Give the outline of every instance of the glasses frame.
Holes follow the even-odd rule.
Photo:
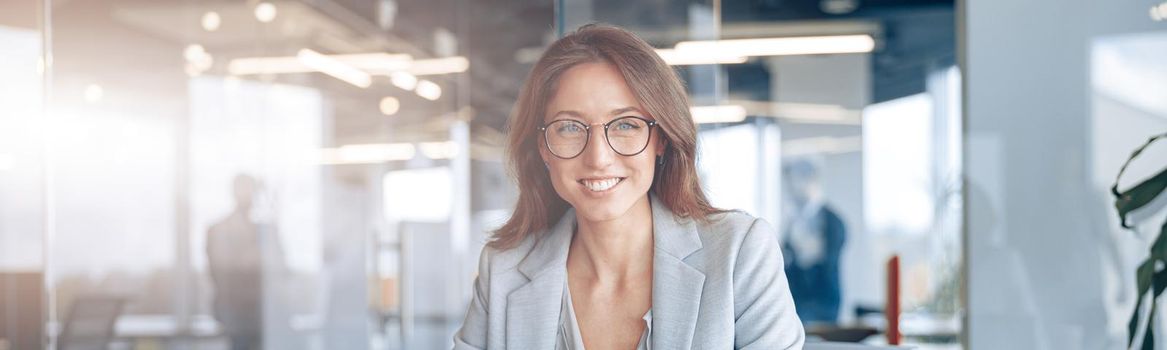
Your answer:
[[[606,123],[589,125],[574,119],[560,119],[554,120],[544,125],[539,126],[537,129],[543,133],[543,144],[552,155],[558,158],[565,159],[573,159],[583,154],[590,142],[592,127],[598,125],[603,127],[605,140],[611,150],[616,153],[623,156],[629,157],[637,155],[643,152],[651,141],[653,127],[658,125],[657,121],[647,119],[642,117],[634,116],[624,116],[612,120]],[[648,136],[644,144],[638,151],[628,154],[622,153],[614,148],[608,133],[609,126],[621,120],[627,119],[638,119],[646,123],[648,128]],[[585,130],[586,134],[583,147],[576,154],[569,157],[565,157],[555,153],[547,142],[548,138],[547,132],[548,126],[559,122],[570,122],[582,125]]]

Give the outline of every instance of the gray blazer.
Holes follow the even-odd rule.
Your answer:
[[[652,347],[656,349],[802,349],[805,336],[788,287],[781,254],[773,228],[765,221],[740,212],[716,213],[708,225],[678,217],[651,195],[655,251],[653,264],[652,321]],[[550,231],[529,236],[515,248],[502,250],[487,247],[482,251],[472,299],[463,326],[454,336],[454,349],[554,349],[566,275],[566,260],[575,225],[575,212],[570,209]]]

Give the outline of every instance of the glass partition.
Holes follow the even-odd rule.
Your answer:
[[[522,53],[552,37],[553,3],[350,1],[44,1],[3,2],[0,22],[0,228],[0,349],[52,348],[219,349],[383,349],[449,348],[453,330],[461,323],[484,237],[508,214],[513,193],[503,175],[501,132],[528,63]],[[520,15],[534,19],[518,23],[510,19]]]
[[[43,59],[46,55],[45,35],[42,30],[44,9],[42,1],[21,1],[14,3],[6,1],[0,14],[0,71],[0,153],[0,349],[32,349],[41,347],[53,306],[45,295],[44,276],[48,267],[45,263],[45,243],[50,203],[46,202],[48,165],[45,160],[48,148],[43,136],[46,132],[43,100],[48,89],[43,80],[47,70]]]

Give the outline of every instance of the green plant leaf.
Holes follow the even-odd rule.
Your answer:
[[[1137,330],[1140,311],[1143,301],[1143,296],[1150,290],[1153,272],[1155,259],[1149,258],[1141,264],[1136,273],[1137,287],[1137,301],[1128,325],[1128,348],[1133,345],[1133,341]]]
[[[1154,334],[1153,325],[1154,315],[1156,311],[1157,306],[1153,299],[1151,303],[1151,308],[1146,328],[1146,332],[1143,341],[1141,349],[1146,350],[1154,350]]]
[[[1129,322],[1128,325],[1128,344],[1127,348],[1131,347],[1137,330],[1139,317],[1139,311],[1141,307],[1143,296],[1139,294],[1137,302]]]
[[[1165,169],[1154,176],[1140,183],[1134,187],[1126,191],[1119,194],[1115,202],[1115,206],[1122,222],[1122,226],[1126,228],[1130,228],[1127,218],[1127,214],[1144,206],[1151,202],[1167,188],[1167,169]]]
[[[1128,190],[1120,192],[1118,189],[1119,181],[1131,162],[1143,152],[1147,147],[1161,138],[1167,137],[1167,133],[1151,136],[1143,145],[1134,150],[1119,170],[1114,184],[1111,188],[1111,193],[1116,197],[1115,204],[1123,228],[1131,228],[1127,221],[1127,214],[1144,206],[1150,202],[1167,188],[1167,168],[1156,175]]]
[[[1167,269],[1155,272],[1152,280],[1153,288],[1151,300],[1151,310],[1148,316],[1146,332],[1143,341],[1142,349],[1147,350],[1153,350],[1154,346],[1154,333],[1152,327],[1156,312],[1157,306],[1157,299],[1167,288]],[[1141,289],[1144,275],[1148,270],[1153,271],[1155,268],[1155,263],[1161,261],[1167,263],[1161,255],[1163,252],[1160,242],[1167,236],[1167,221],[1165,221],[1162,226],[1152,250],[1152,256],[1139,268],[1140,298],[1136,306],[1135,320],[1137,323],[1138,308],[1141,303],[1141,297],[1145,291]],[[1149,264],[1149,268],[1145,268]]]

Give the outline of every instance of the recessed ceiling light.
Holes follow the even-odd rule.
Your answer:
[[[273,4],[266,2],[262,2],[256,5],[254,12],[256,19],[264,23],[268,23],[274,20],[277,14],[277,9]]]
[[[391,96],[382,98],[379,105],[380,110],[384,115],[389,116],[393,115],[398,112],[400,107],[400,103],[398,99]]]
[[[201,23],[202,26],[206,31],[211,32],[215,31],[220,27],[221,21],[221,17],[217,12],[211,11],[206,13],[202,16]]]

